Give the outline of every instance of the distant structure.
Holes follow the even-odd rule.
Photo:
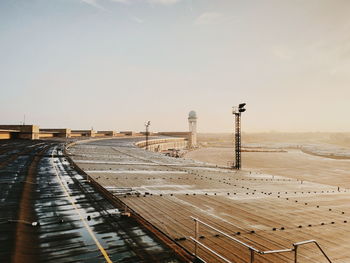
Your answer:
[[[235,116],[235,162],[232,167],[233,169],[237,169],[237,170],[241,169],[241,114],[247,110],[244,108],[246,105],[246,103],[242,103],[237,106],[239,107],[233,107],[232,114],[236,115]]]
[[[197,115],[195,111],[190,111],[189,114],[188,118],[189,126],[189,130],[190,134],[189,135],[189,148],[193,148],[197,147]]]
[[[152,122],[149,121],[145,122],[145,124],[146,132],[145,130],[146,142],[146,150],[148,150],[148,143],[149,131],[149,127],[151,123]]]

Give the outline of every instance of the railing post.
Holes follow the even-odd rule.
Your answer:
[[[198,241],[199,231],[199,224],[197,220],[195,219],[194,218],[195,224],[195,237],[196,241]],[[197,242],[195,242],[195,255],[197,258],[197,252],[198,246]]]
[[[297,261],[297,253],[298,249],[297,251],[298,247],[297,245],[293,245],[294,247],[294,263],[297,263],[298,259]]]
[[[249,249],[250,251],[250,263],[254,263],[254,250],[253,249]]]
[[[319,244],[315,241],[314,243],[315,243],[324,256],[328,261],[328,262],[332,263],[332,261],[330,259],[323,250]]]

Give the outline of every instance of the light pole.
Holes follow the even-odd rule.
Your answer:
[[[242,103],[237,106],[239,107],[233,107],[232,114],[236,115],[235,116],[235,161],[232,166],[233,169],[237,169],[237,170],[241,169],[241,113],[245,112],[247,110],[243,107],[245,107],[246,103]]]
[[[146,132],[145,134],[146,138],[146,150],[148,150],[148,143],[149,129],[150,123],[151,125],[150,121],[146,121],[148,122],[145,122]]]

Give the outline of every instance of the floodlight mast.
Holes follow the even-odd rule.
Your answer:
[[[149,127],[151,123],[149,122],[151,121],[147,121],[146,123],[145,121],[146,133],[145,131],[146,141],[146,150],[148,150],[148,143],[149,131]]]
[[[241,169],[241,113],[245,112],[247,110],[244,108],[246,105],[246,103],[242,103],[237,106],[239,107],[233,107],[232,114],[236,115],[235,116],[235,161],[232,165],[232,168],[237,170]]]

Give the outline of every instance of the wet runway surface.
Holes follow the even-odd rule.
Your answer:
[[[121,216],[119,211],[87,182],[84,177],[76,171],[65,157],[63,152],[64,144],[60,142],[44,141],[0,141],[0,256],[1,262],[125,262],[181,262],[172,251],[156,238],[151,233],[132,218],[125,218]]]
[[[257,171],[235,171],[196,161],[167,157],[163,155],[146,151],[135,147],[133,138],[90,142],[74,146],[69,150],[75,162],[96,181],[117,196],[137,213],[159,228],[176,242],[193,252],[194,245],[190,238],[194,236],[194,224],[190,217],[195,217],[262,251],[291,248],[293,243],[313,239],[317,240],[334,262],[341,263],[350,261],[349,247],[350,237],[349,219],[350,209],[349,205],[350,195],[348,189],[336,187],[332,185],[281,176],[275,176]],[[201,242],[220,253],[233,262],[249,263],[250,257],[249,250],[231,241],[214,231],[201,226],[200,233]],[[299,249],[298,262],[307,263],[327,262],[316,246],[308,245]],[[280,253],[282,254],[257,255],[254,262],[265,263],[294,262],[294,253]],[[224,262],[201,248],[198,254],[209,262]]]

